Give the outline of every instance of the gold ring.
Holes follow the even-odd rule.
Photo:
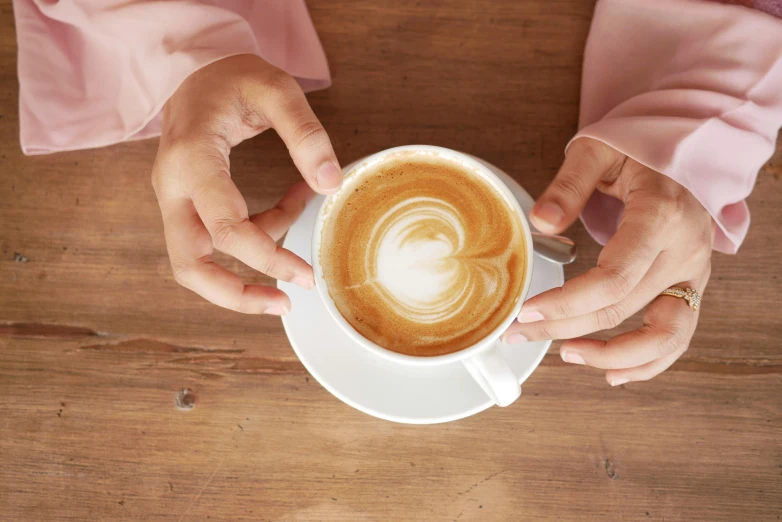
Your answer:
[[[700,295],[693,289],[689,289],[673,286],[661,292],[661,295],[671,296],[685,299],[694,312],[698,311],[701,301]]]

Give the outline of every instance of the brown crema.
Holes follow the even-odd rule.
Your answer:
[[[341,314],[356,331],[374,343],[391,351],[414,356],[434,356],[455,352],[476,344],[499,326],[511,313],[523,289],[527,254],[522,224],[517,212],[486,179],[453,161],[429,155],[408,154],[391,158],[359,174],[349,175],[342,190],[333,199],[327,210],[321,237],[320,260],[329,293]]]

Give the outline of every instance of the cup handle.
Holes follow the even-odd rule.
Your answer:
[[[521,394],[521,388],[519,380],[500,351],[500,342],[496,341],[494,345],[488,350],[463,361],[466,368],[471,375],[492,400],[501,407],[507,406],[514,402]]]

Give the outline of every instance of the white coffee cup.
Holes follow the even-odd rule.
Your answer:
[[[533,266],[533,247],[529,224],[518,202],[504,183],[485,166],[471,156],[445,148],[422,145],[411,145],[384,150],[354,163],[345,169],[345,182],[339,192],[327,198],[319,210],[313,233],[312,244],[312,260],[317,290],[328,312],[351,339],[366,350],[386,360],[412,366],[439,366],[461,361],[474,379],[498,406],[508,406],[522,394],[519,379],[500,351],[502,333],[511,325],[518,315],[529,290]],[[324,223],[333,198],[340,198],[345,190],[352,190],[351,179],[357,179],[362,173],[387,160],[392,154],[396,158],[408,154],[433,156],[451,161],[485,179],[517,214],[522,224],[525,239],[526,261],[523,287],[512,310],[499,326],[480,341],[462,350],[442,355],[423,357],[402,354],[385,349],[358,333],[340,313],[329,293],[320,262],[321,235]]]

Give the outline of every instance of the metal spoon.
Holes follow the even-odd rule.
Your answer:
[[[536,232],[532,232],[533,245],[535,253],[546,259],[555,263],[565,265],[573,262],[577,256],[577,248],[574,242],[568,238],[563,236],[543,234]]]

